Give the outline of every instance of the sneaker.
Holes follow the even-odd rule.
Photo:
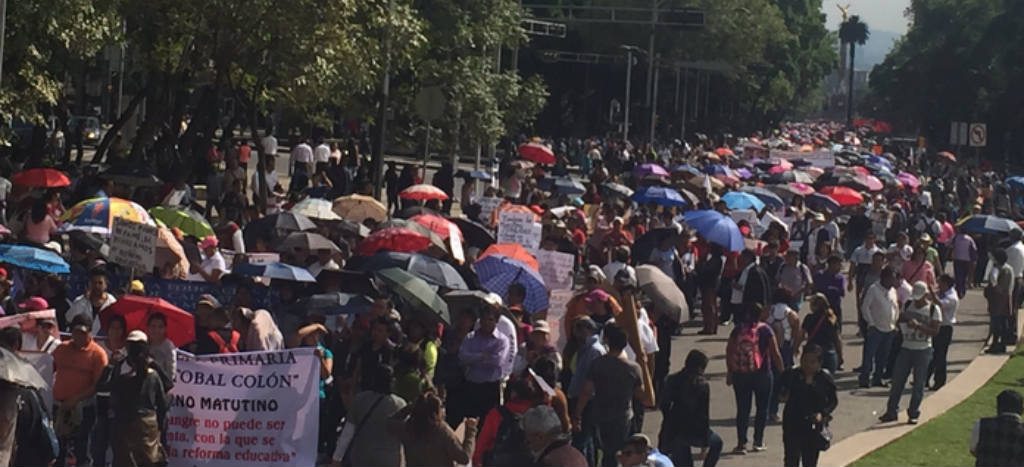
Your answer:
[[[913,425],[919,424],[918,423],[918,418],[914,417],[912,417],[908,419],[908,424]]]
[[[767,446],[763,443],[759,444],[755,444],[753,447],[753,451],[758,452],[762,452],[767,450]]]
[[[745,455],[747,454],[747,450],[745,445],[737,445],[732,452],[732,454],[737,455]]]
[[[898,418],[896,414],[886,413],[879,417],[879,422],[886,423],[894,421]]]

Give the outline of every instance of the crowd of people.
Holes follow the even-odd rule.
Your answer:
[[[903,391],[912,380],[906,421],[917,424],[926,387],[936,391],[948,382],[947,355],[956,329],[958,307],[970,288],[982,288],[992,322],[988,352],[1001,353],[1016,342],[1016,315],[1024,296],[1020,181],[960,163],[949,153],[910,156],[874,151],[868,135],[832,123],[787,124],[772,134],[652,148],[594,139],[549,147],[530,141],[492,172],[460,170],[445,162],[426,186],[417,167],[389,164],[383,181],[387,204],[373,200],[366,163],[357,151],[321,141],[300,141],[291,148],[288,180],[276,172],[277,140],[272,135],[211,150],[204,203],[183,175],[157,188],[92,169],[75,180],[21,175],[38,168],[23,168],[6,186],[6,241],[35,255],[55,254],[68,272],[55,272],[0,252],[0,306],[7,315],[33,314],[0,332],[3,356],[21,351],[52,353],[53,379],[42,389],[14,383],[0,385],[0,465],[166,465],[165,431],[178,351],[202,355],[312,347],[320,363],[318,461],[337,466],[669,466],[716,465],[726,448],[710,419],[712,393],[707,370],[711,356],[695,348],[673,363],[672,340],[696,323],[701,335],[727,334],[725,381],[735,394],[736,455],[767,450],[766,425],[782,424],[780,459],[785,466],[815,466],[832,441],[830,426],[840,401],[835,380],[845,369],[844,324],[864,342],[855,375],[861,388],[888,387],[889,397],[880,423],[899,420]],[[564,309],[550,309],[549,290],[524,279],[540,277],[534,254],[520,245],[496,243],[504,212],[531,213],[542,230],[537,248],[573,256],[575,288]],[[159,312],[148,313],[143,325],[130,327],[122,314],[146,293],[146,278],[213,284],[217,288],[184,306],[194,318],[194,341],[174,343],[180,323]],[[980,421],[970,442],[980,466],[1024,463],[1020,394],[999,397],[999,418]],[[108,259],[113,217],[161,226],[153,271],[129,271]],[[381,265],[399,265],[447,305],[443,314],[383,280]],[[491,281],[483,266],[489,255],[524,271],[508,281]],[[253,258],[269,256],[292,275],[273,275]],[[645,430],[645,413],[660,410],[661,426]],[[310,304],[332,294],[346,299],[323,309]],[[264,172],[248,174],[262,157]]]

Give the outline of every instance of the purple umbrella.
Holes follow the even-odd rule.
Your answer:
[[[647,163],[639,166],[634,169],[634,176],[639,177],[654,176],[667,177],[671,174],[663,167],[657,164]]]
[[[740,168],[736,169],[733,169],[733,171],[739,178],[744,180],[749,179],[753,177],[753,173],[749,169],[745,168]]]

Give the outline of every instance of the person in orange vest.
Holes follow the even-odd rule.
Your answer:
[[[225,307],[217,307],[210,312],[207,319],[207,323],[208,327],[206,332],[197,335],[196,344],[196,354],[201,355],[214,354],[237,353],[239,350],[239,343],[241,339],[240,333],[232,328],[228,311]]]

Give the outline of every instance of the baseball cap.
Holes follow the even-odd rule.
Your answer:
[[[546,320],[536,320],[532,326],[532,332],[541,332],[545,333],[550,334],[551,330],[549,325]]]
[[[199,246],[202,250],[207,248],[219,246],[219,242],[216,236],[210,235],[202,239]]]
[[[27,299],[18,305],[19,308],[24,311],[37,311],[49,309],[48,301],[44,298],[38,296],[34,296]]]
[[[585,328],[595,331],[599,328],[596,322],[588,316],[580,316],[575,320],[573,324],[574,328],[578,327]]]
[[[918,300],[922,298],[928,294],[928,287],[926,283],[922,281],[918,281],[913,284],[913,287],[911,297],[914,300]]]
[[[80,330],[86,332],[91,332],[92,330],[93,321],[92,318],[86,315],[76,315],[72,320],[69,327],[71,331]]]
[[[128,342],[133,342],[148,343],[148,337],[143,331],[139,330],[133,330],[127,335],[126,340]]]

